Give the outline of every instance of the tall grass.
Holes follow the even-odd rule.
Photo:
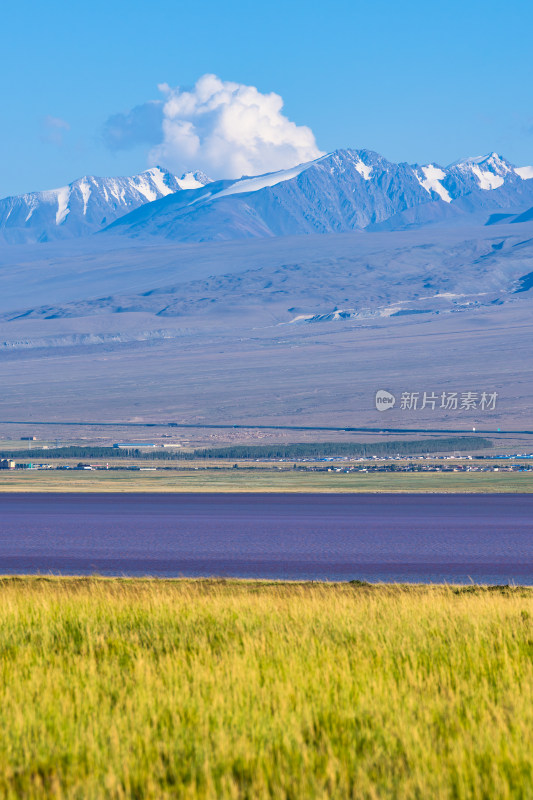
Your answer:
[[[523,589],[471,589],[200,581],[14,578],[0,580],[0,797],[116,798],[169,798],[533,798],[533,593]]]

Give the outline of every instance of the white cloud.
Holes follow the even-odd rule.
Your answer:
[[[238,178],[244,175],[254,175],[290,167],[318,157],[323,154],[317,147],[314,135],[310,128],[297,125],[282,114],[283,99],[275,93],[263,94],[255,87],[221,80],[216,75],[204,75],[197,82],[193,90],[186,91],[163,84],[158,87],[166,97],[163,107],[163,141],[152,149],[149,156],[150,165],[160,164],[177,173],[181,173],[189,169],[202,170],[214,178]]]

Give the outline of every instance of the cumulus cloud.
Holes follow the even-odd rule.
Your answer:
[[[162,142],[163,102],[159,100],[150,101],[135,107],[128,112],[115,114],[108,118],[103,127],[102,136],[105,144],[113,151],[124,150],[140,145],[146,144],[151,146]]]
[[[191,169],[199,169],[214,177],[238,178],[244,175],[253,175],[286,168],[319,157],[322,153],[317,146],[314,135],[310,128],[296,125],[282,113],[283,99],[276,93],[263,94],[255,87],[221,80],[216,75],[203,75],[192,90],[184,90],[163,84],[158,87],[165,97],[162,109],[162,140],[149,152],[150,165],[160,164],[178,173]]]

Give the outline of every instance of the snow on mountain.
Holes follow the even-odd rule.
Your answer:
[[[506,179],[515,175],[515,168],[505,159],[494,152],[485,156],[468,158],[453,164],[448,168],[449,172],[459,174],[468,180],[473,178],[477,183],[480,189],[489,191],[498,188],[503,185]]]
[[[440,181],[446,177],[446,173],[440,168],[431,164],[420,168],[424,178],[417,176],[421,184],[429,193],[434,192],[443,200],[449,204],[452,200],[447,190]]]
[[[210,181],[203,173],[188,173],[178,178],[160,167],[155,167],[131,177],[104,178],[85,176],[68,185],[52,190],[31,193],[0,200],[0,235],[4,241],[16,242],[46,241],[51,239],[76,237],[92,233],[109,224],[119,217],[142,205],[186,189],[198,189]]]
[[[515,173],[519,175],[523,180],[527,180],[533,178],[533,166],[526,166],[524,167],[518,167],[514,169]]]
[[[461,160],[445,167],[435,163],[424,165],[391,162],[371,150],[339,150],[292,168],[258,176],[246,176],[238,180],[213,182],[201,172],[188,172],[178,177],[157,166],[129,178],[98,178],[87,176],[59,189],[0,200],[0,237],[9,242],[31,242],[83,236],[105,229],[128,236],[156,236],[183,241],[206,241],[381,229],[399,229],[430,224],[452,224],[476,213],[480,222],[499,212],[518,214],[533,204],[533,167],[516,167],[496,153]]]
[[[216,182],[184,197],[174,195],[139,209],[117,220],[111,227],[112,232],[134,237],[151,235],[183,241],[223,240],[374,229],[392,219],[402,228],[447,221],[451,224],[467,216],[478,213],[486,220],[489,214],[502,209],[523,210],[533,203],[533,186],[508,161],[494,153],[478,158],[466,159],[446,167],[435,164],[423,165],[396,164],[369,150],[340,150],[287,170],[232,182]],[[427,213],[408,213],[420,209],[427,209]]]
[[[187,172],[177,179],[178,184],[182,190],[189,190],[202,188],[213,180],[199,170],[195,172]]]
[[[296,177],[308,168],[324,158],[323,156],[315,161],[307,162],[292,168],[250,178],[244,178],[237,181],[230,186],[211,196],[211,200],[230,195],[257,191],[261,189],[274,186],[278,184]]]
[[[111,228],[112,232],[135,236],[148,234],[188,241],[197,241],[335,232],[361,229],[372,223],[396,213],[398,205],[414,205],[427,201],[429,197],[412,168],[404,164],[393,164],[374,152],[345,150],[336,152],[288,170],[238,181],[214,183],[185,197],[174,195],[117,220]]]

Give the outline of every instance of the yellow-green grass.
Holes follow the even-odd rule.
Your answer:
[[[130,471],[0,471],[0,492],[259,492],[484,492],[533,492],[533,472],[453,473],[371,473],[301,472],[293,470],[245,470],[228,468],[219,470],[134,472]]]
[[[531,798],[533,794],[533,592],[519,588],[497,589],[203,581],[169,581],[104,579],[0,578],[0,796],[8,798],[253,798],[432,798]]]

